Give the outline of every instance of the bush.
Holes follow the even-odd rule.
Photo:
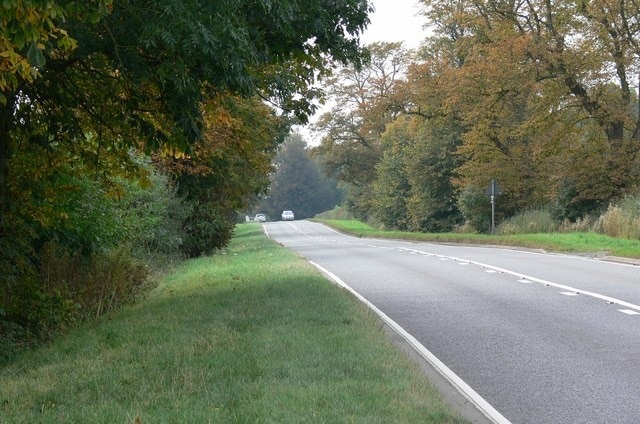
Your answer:
[[[567,219],[563,220],[558,229],[559,232],[567,233],[568,232],[587,232],[591,231],[595,228],[595,224],[594,220],[591,216],[587,216],[583,218],[579,218],[574,221],[571,221]]]
[[[625,199],[621,204],[621,206],[609,205],[607,211],[600,216],[595,226],[596,231],[609,236],[614,237],[630,239],[640,239],[640,215],[637,208],[638,199]]]
[[[126,233],[126,242],[131,245],[135,255],[145,257],[154,253],[173,254],[180,252],[185,235],[182,226],[192,212],[190,205],[178,196],[176,190],[168,177],[150,168],[149,178],[151,185],[146,188],[135,182],[123,182],[126,186],[126,195],[118,201],[115,206],[122,233]]]
[[[491,231],[491,205],[487,196],[484,191],[472,186],[467,186],[462,191],[458,200],[458,206],[465,220],[465,228],[471,227],[474,230],[481,233],[485,233]]]
[[[123,305],[135,300],[154,286],[154,282],[148,279],[148,268],[142,263],[133,259],[128,249],[122,247],[106,252],[97,252],[88,257],[53,242],[47,242],[39,253],[37,260],[39,267],[37,274],[23,275],[8,289],[6,288],[0,300],[0,326],[3,336],[0,346],[0,362],[7,361],[19,351],[51,338],[84,320],[98,318],[115,310]]]
[[[558,228],[558,224],[553,218],[551,211],[547,209],[535,209],[520,213],[502,222],[497,229],[497,234],[513,234],[548,233],[556,231]]]
[[[187,218],[184,223],[185,238],[182,247],[183,253],[189,257],[197,257],[203,255],[212,253],[217,249],[224,247],[231,238],[235,224],[234,219],[235,211],[225,211],[211,203],[207,203],[193,202],[191,213]]]

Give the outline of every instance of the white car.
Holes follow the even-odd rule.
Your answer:
[[[283,210],[281,217],[283,221],[290,220],[294,220],[295,218],[295,217],[294,213],[290,210],[285,210],[284,212]]]
[[[266,222],[266,216],[264,214],[260,213],[259,213],[255,215],[254,220],[254,221],[259,222]]]

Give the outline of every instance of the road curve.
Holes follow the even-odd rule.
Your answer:
[[[515,424],[578,423],[640,423],[640,268],[632,265],[601,261],[570,255],[549,254],[511,249],[464,246],[357,238],[341,234],[320,224],[304,221],[264,223],[264,228],[270,237],[302,255],[338,277],[415,338],[510,422]]]

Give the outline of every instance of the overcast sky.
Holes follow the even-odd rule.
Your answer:
[[[376,12],[370,16],[371,22],[362,37],[362,41],[366,44],[377,41],[384,41],[389,42],[404,41],[405,47],[416,49],[425,36],[425,32],[422,28],[425,22],[425,18],[419,15],[421,8],[416,0],[372,0]]]

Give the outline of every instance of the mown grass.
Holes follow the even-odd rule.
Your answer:
[[[393,238],[420,241],[498,245],[532,248],[538,248],[552,251],[567,252],[593,253],[631,258],[640,258],[640,240],[624,239],[611,237],[591,232],[549,233],[501,235],[469,234],[459,233],[426,233],[378,230],[357,220],[339,220],[315,219],[346,233],[361,237]]]
[[[463,423],[441,403],[436,392],[422,377],[418,369],[391,345],[375,316],[346,293],[323,278],[301,258],[265,238],[257,224],[241,224],[228,250],[217,255],[186,262],[162,282],[149,298],[98,323],[85,326],[43,348],[22,355],[0,371],[0,423],[309,423]]]

